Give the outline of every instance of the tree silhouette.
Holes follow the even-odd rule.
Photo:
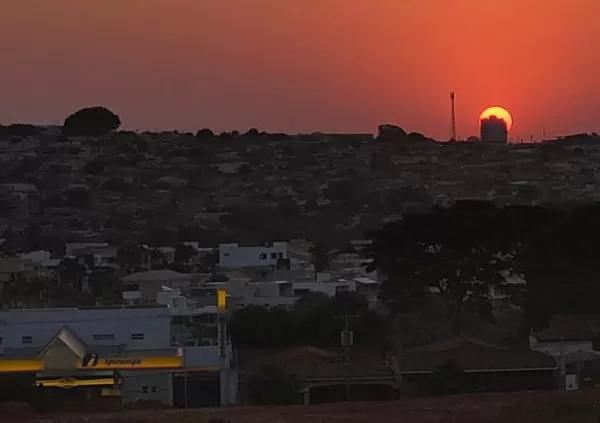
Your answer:
[[[196,133],[196,138],[200,140],[206,140],[214,138],[215,135],[214,135],[213,131],[207,128],[203,128]]]
[[[323,272],[329,268],[334,252],[327,246],[323,243],[319,242],[314,242],[309,249],[309,253],[311,254],[311,262],[314,268],[314,275],[315,281],[317,278],[317,274]]]
[[[300,396],[299,392],[302,387],[302,383],[297,377],[286,375],[284,371],[272,366],[264,366],[261,372],[250,376],[247,383],[249,402],[254,405],[279,405],[296,404],[300,403]]]
[[[81,109],[67,117],[63,125],[62,131],[64,136],[101,136],[118,129],[121,124],[120,117],[104,107],[89,107]]]
[[[95,269],[89,276],[89,284],[90,292],[93,302],[92,306],[98,304],[103,305],[114,305],[123,303],[122,286],[120,279],[113,273],[112,269]]]
[[[600,240],[600,204],[593,204],[563,210],[535,207],[512,208],[515,231],[515,237],[520,240],[517,260],[519,271],[527,282],[527,287],[523,304],[533,327],[544,327],[552,315],[576,313],[596,313],[600,305],[600,285],[597,281],[597,276],[600,271],[600,263],[598,259]]]
[[[473,201],[461,201],[448,208],[434,206],[429,213],[406,214],[401,221],[389,223],[379,230],[367,234],[373,242],[366,252],[372,262],[366,265],[368,270],[379,270],[386,278],[382,285],[380,299],[393,312],[406,311],[424,301],[430,291],[438,292],[445,304],[448,317],[455,335],[461,333],[464,315],[469,313],[484,317],[491,318],[492,305],[489,296],[491,288],[501,289],[505,282],[504,272],[512,266],[509,242],[494,224],[499,212],[491,203]]]
[[[128,242],[119,248],[117,252],[117,262],[124,273],[129,274],[134,272],[138,270],[141,266],[143,260],[144,252],[143,248],[139,244],[132,242]]]
[[[386,327],[380,316],[368,309],[368,302],[359,293],[341,293],[332,298],[318,292],[309,292],[298,299],[292,309],[272,308],[257,306],[248,306],[234,311],[229,324],[229,329],[234,344],[238,347],[265,348],[276,348],[306,345],[326,347],[339,346],[341,332],[344,326],[344,316],[347,312],[351,317],[351,327],[354,333],[354,342],[358,345],[381,345],[381,341],[384,336]]]
[[[188,245],[182,243],[176,246],[174,258],[174,264],[178,267],[189,271],[189,266],[190,260],[196,255],[196,250],[192,247]]]

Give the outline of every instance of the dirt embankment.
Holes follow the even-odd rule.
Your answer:
[[[293,406],[259,407],[247,406],[181,410],[155,408],[117,411],[102,414],[92,413],[76,413],[32,416],[29,412],[22,414],[4,413],[0,415],[0,421],[22,423],[36,422],[55,423],[208,423],[212,420],[216,423],[228,422],[233,423],[386,423],[394,422],[419,423],[479,423],[483,422],[506,423],[598,423],[600,414],[600,390],[592,390],[570,393],[546,392],[457,396],[453,397],[410,399],[392,402],[344,403],[309,406]]]

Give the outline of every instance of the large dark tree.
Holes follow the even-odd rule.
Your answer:
[[[591,204],[568,209],[522,208],[513,208],[513,227],[518,229],[516,236],[520,241],[517,257],[520,271],[527,283],[527,287],[523,303],[531,326],[543,328],[553,314],[597,313],[600,308],[600,285],[597,276],[600,272],[600,262],[598,258],[600,251],[600,204]]]
[[[334,252],[329,246],[324,243],[320,242],[314,242],[309,249],[309,253],[311,254],[311,262],[314,268],[314,278],[316,281],[318,273],[323,272],[329,268]]]
[[[354,333],[354,343],[364,345],[382,345],[382,339],[385,335],[384,323],[377,314],[368,309],[368,301],[358,293],[340,293],[334,297],[329,297],[325,294],[310,292],[299,299],[292,309],[268,308],[257,306],[248,306],[234,311],[228,326],[233,342],[239,348],[278,348],[308,345],[323,347],[340,347],[340,334],[344,326],[344,317],[348,316],[350,328]]]
[[[493,310],[489,295],[491,289],[500,290],[505,283],[505,274],[512,266],[513,248],[508,237],[497,222],[500,212],[493,204],[479,201],[458,201],[450,208],[435,206],[427,213],[412,213],[403,216],[402,220],[389,223],[379,230],[371,232],[367,235],[373,242],[366,252],[371,261],[367,266],[369,270],[379,270],[385,279],[381,288],[380,298],[392,313],[406,312],[426,299],[431,292],[438,292],[445,304],[448,317],[455,334],[461,333],[463,321],[467,314],[490,318]]]
[[[119,116],[115,114],[106,107],[92,107],[84,108],[74,113],[67,117],[63,125],[63,134],[67,136],[100,136],[109,133],[118,129],[121,124]]]

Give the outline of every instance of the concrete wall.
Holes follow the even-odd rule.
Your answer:
[[[141,400],[145,400],[160,401],[168,404],[172,404],[173,393],[172,378],[172,372],[163,370],[157,370],[144,372],[140,371],[130,372],[120,372],[123,378],[122,387],[122,403],[132,403]]]

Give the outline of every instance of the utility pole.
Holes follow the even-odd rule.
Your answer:
[[[451,141],[456,141],[457,139],[456,129],[455,110],[455,92],[451,92],[450,94],[451,106],[451,124],[452,136]]]
[[[341,341],[343,349],[344,383],[345,381],[345,401],[351,401],[351,388],[350,359],[350,350],[353,343],[353,333],[350,328],[350,319],[359,316],[355,315],[348,315],[348,304],[346,302],[343,317],[344,321],[343,330],[341,334]]]
[[[342,337],[344,352],[345,379],[345,398],[346,402],[350,402],[351,396],[351,388],[350,365],[350,342],[351,344],[350,336],[348,311],[348,307],[346,304],[344,314],[344,329]]]

